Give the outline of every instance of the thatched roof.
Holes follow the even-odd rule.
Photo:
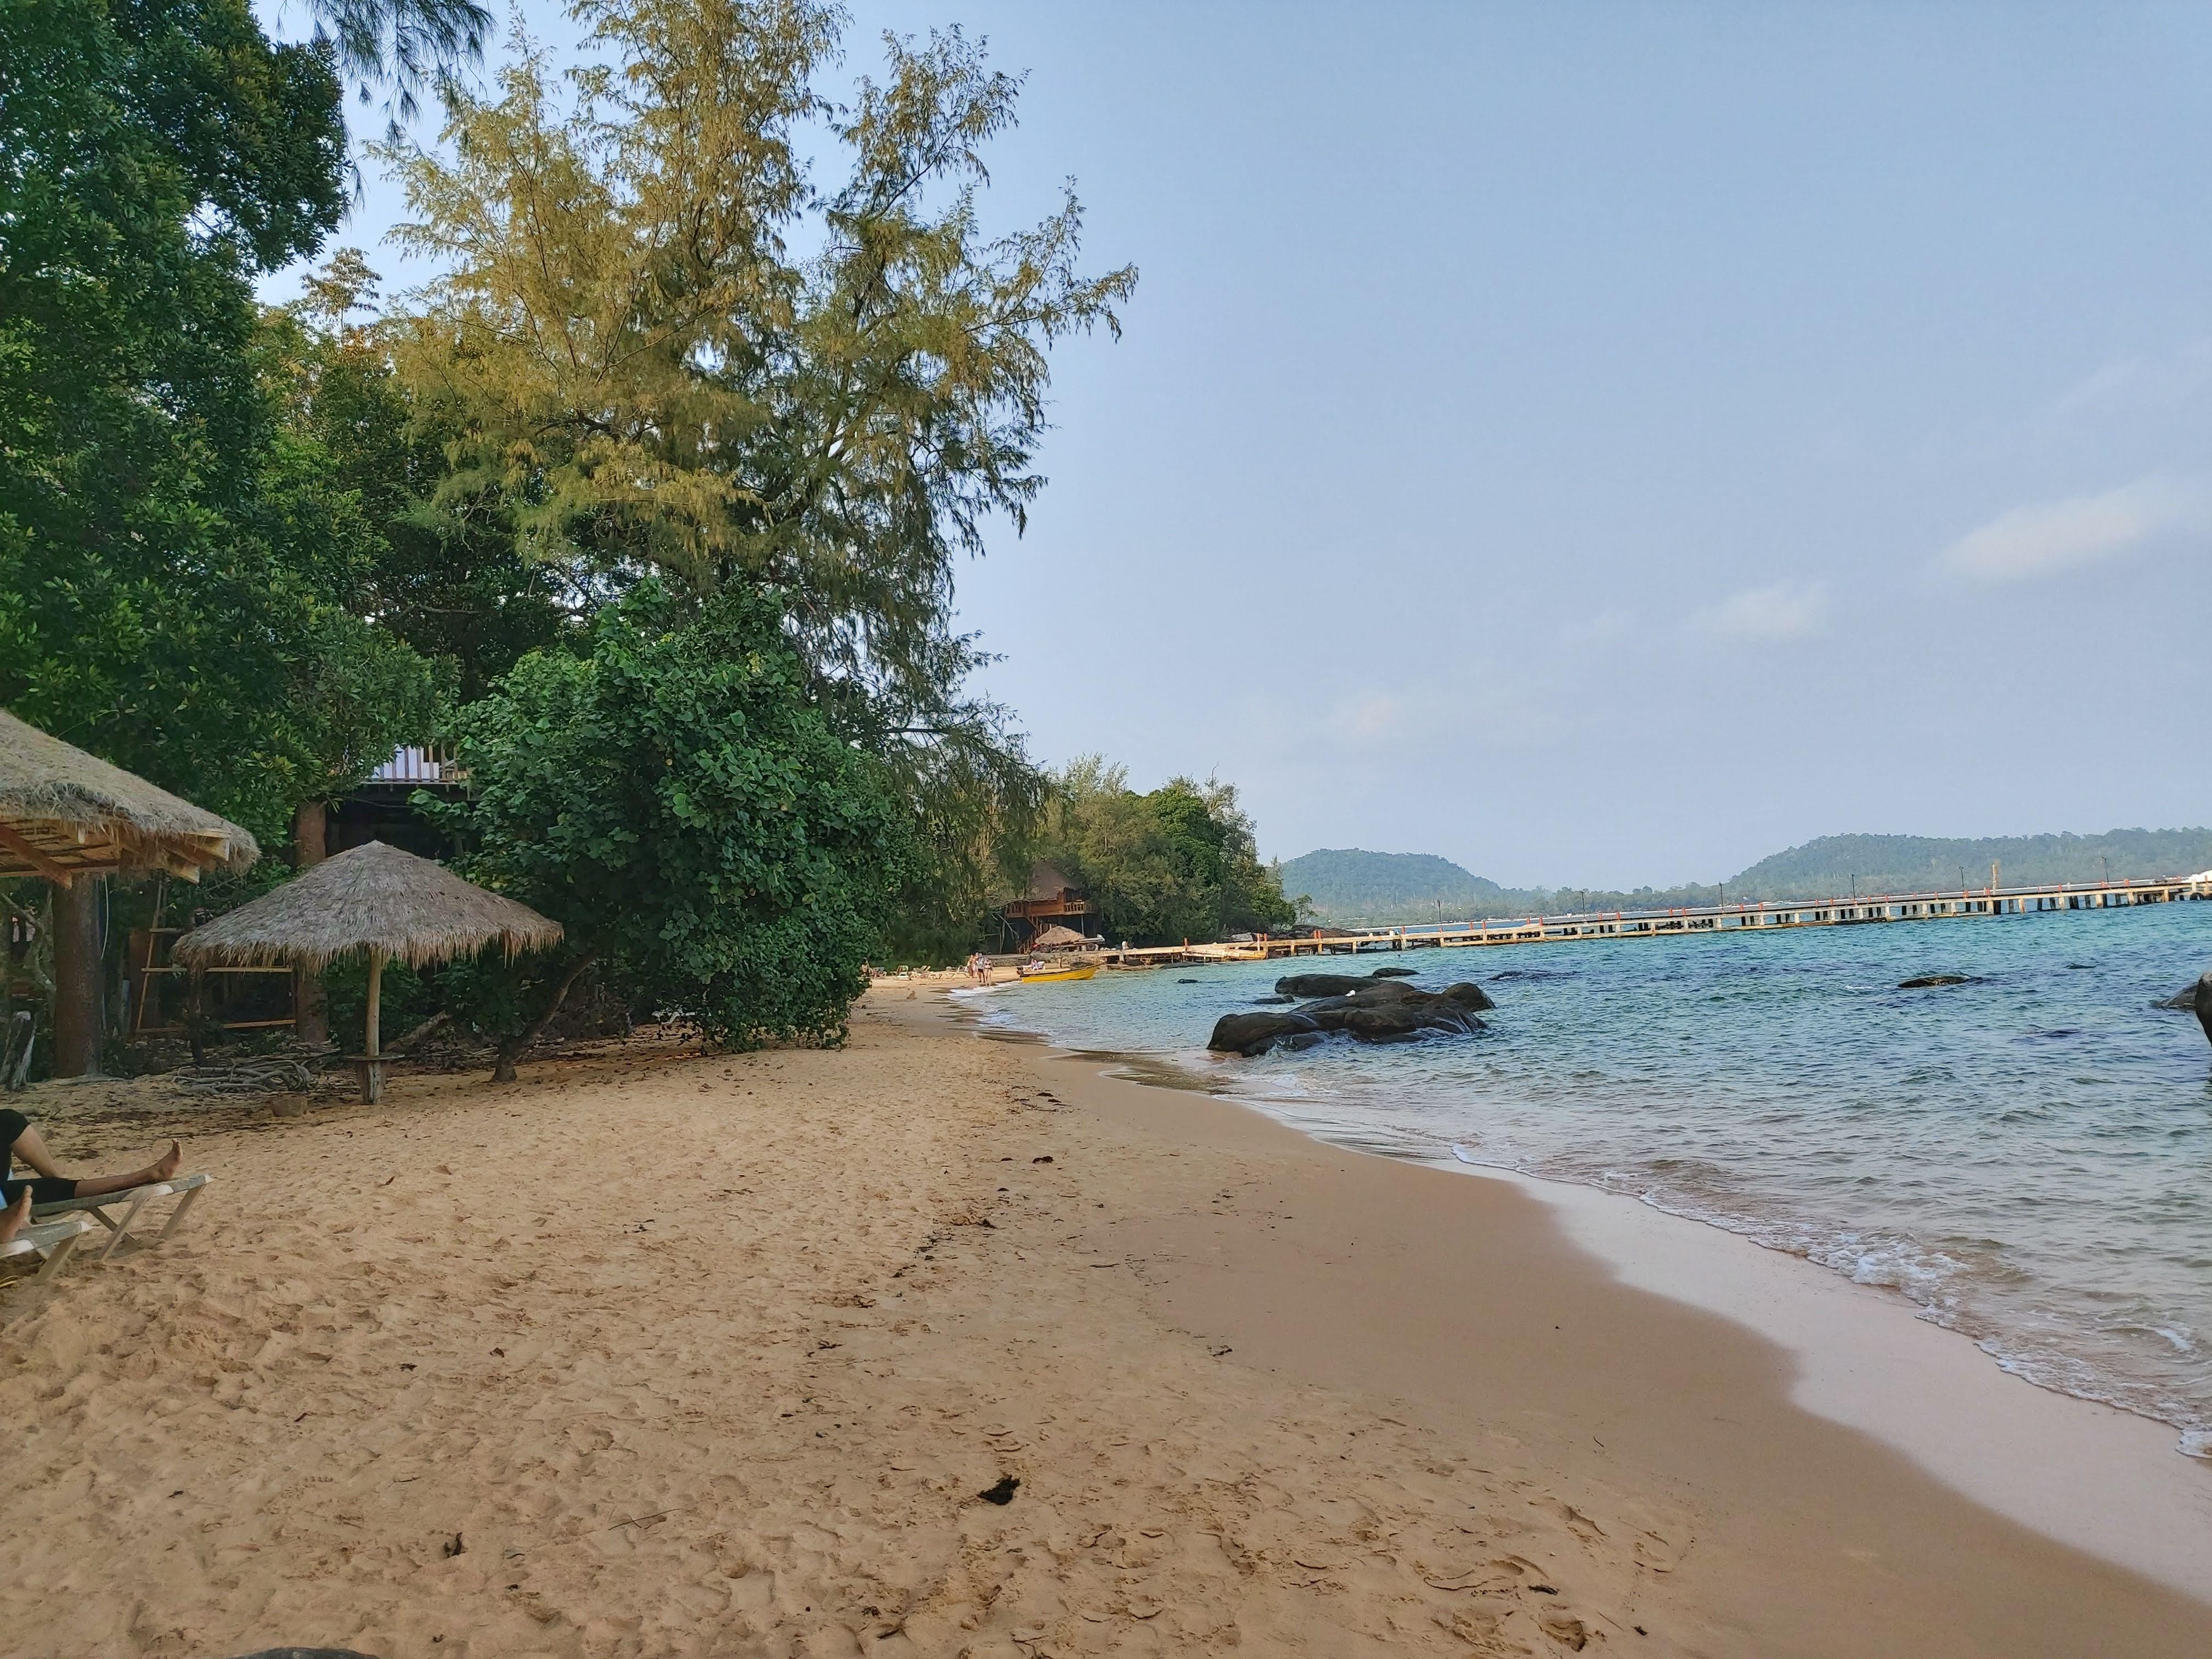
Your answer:
[[[195,882],[203,870],[225,865],[241,870],[258,860],[260,849],[250,832],[0,710],[0,878],[37,874],[65,884],[77,875],[132,867],[162,869]]]
[[[1078,948],[1089,942],[1084,935],[1069,927],[1057,925],[1045,928],[1031,941],[1031,948],[1048,950]]]
[[[442,866],[376,841],[325,859],[264,896],[186,933],[173,946],[174,959],[189,966],[286,963],[316,971],[340,957],[375,949],[414,966],[473,954],[496,942],[509,955],[558,943],[562,926],[523,905],[467,882]]]
[[[1026,897],[1032,900],[1057,900],[1065,894],[1077,890],[1072,880],[1053,863],[1041,860],[1033,862]]]

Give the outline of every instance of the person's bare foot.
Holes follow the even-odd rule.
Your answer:
[[[33,1193],[29,1183],[25,1182],[14,1202],[0,1212],[0,1245],[3,1245],[15,1238],[29,1219]]]
[[[152,1182],[166,1181],[178,1171],[181,1164],[181,1143],[173,1140],[167,1152],[149,1169],[149,1174]]]

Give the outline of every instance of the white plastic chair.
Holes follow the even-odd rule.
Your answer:
[[[43,1259],[36,1278],[40,1280],[49,1279],[59,1273],[72,1255],[81,1237],[94,1231],[92,1223],[82,1216],[74,1216],[62,1221],[28,1224],[3,1245],[0,1245],[0,1260],[33,1254]]]
[[[94,1260],[104,1262],[121,1244],[146,1205],[165,1196],[178,1195],[179,1200],[154,1243],[163,1243],[178,1229],[201,1190],[211,1177],[201,1173],[108,1194],[33,1206],[33,1221],[74,1214],[81,1222],[86,1215],[110,1231],[111,1237]],[[106,1212],[112,1207],[123,1211],[119,1221]]]

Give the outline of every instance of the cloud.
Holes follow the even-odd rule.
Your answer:
[[[1575,650],[1610,644],[1626,639],[1633,632],[1636,618],[1632,611],[1613,609],[1565,623],[1559,629],[1558,641],[1562,647]]]
[[[1953,543],[1938,557],[1938,565],[1952,573],[1989,582],[2027,579],[2082,567],[2124,554],[2163,536],[2178,532],[2212,527],[2212,506],[2202,484],[2152,477],[2101,493],[2017,507],[2004,513]]]
[[[2136,356],[2118,360],[2101,366],[2057,399],[2046,412],[2057,421],[2101,420],[2144,410],[2170,410],[2198,398],[2212,384],[2212,337],[2193,339],[2174,351],[2155,357]]]
[[[1341,737],[1358,743],[1370,743],[1392,732],[1401,721],[1405,709],[1400,699],[1386,694],[1371,693],[1339,705],[1329,713],[1328,726]]]
[[[1738,641],[1771,642],[1810,636],[1822,630],[1829,605],[1827,586],[1823,582],[1794,583],[1785,581],[1736,593],[1718,605],[1699,611],[1692,619],[1692,630],[1709,638]]]

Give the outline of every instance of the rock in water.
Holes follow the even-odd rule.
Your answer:
[[[1401,1042],[1430,1034],[1467,1035],[1486,1029],[1474,1013],[1496,1006],[1480,986],[1463,982],[1438,992],[1426,991],[1394,979],[1352,981],[1354,988],[1342,994],[1320,999],[1284,1013],[1245,1013],[1225,1016],[1218,1021],[1208,1045],[1212,1051],[1255,1056],[1279,1047],[1307,1048],[1326,1032],[1339,1032],[1366,1043]]]
[[[1316,1036],[1320,1029],[1316,1023],[1298,1012],[1229,1014],[1218,1020],[1207,1045],[1211,1051],[1255,1057],[1298,1037]]]
[[[1952,986],[1978,981],[1974,976],[1958,975],[1936,975],[1917,977],[1900,982],[1898,988],[1905,989]]]
[[[1337,996],[1397,978],[1412,977],[1415,970],[1401,968],[1385,968],[1366,975],[1331,973],[1316,973],[1286,975],[1278,980],[1275,988],[1277,993],[1301,998]]]
[[[1463,1012],[1472,1012],[1492,1010],[1497,1006],[1484,988],[1471,982],[1457,982],[1440,992],[1431,992],[1399,980],[1353,981],[1352,988],[1340,995],[1370,1006],[1400,1000],[1444,999]]]
[[[2156,1009],[2187,1012],[2193,1012],[2197,1006],[2197,1000],[2203,979],[2191,983],[2172,997],[2154,1003],[2152,1006]]]

